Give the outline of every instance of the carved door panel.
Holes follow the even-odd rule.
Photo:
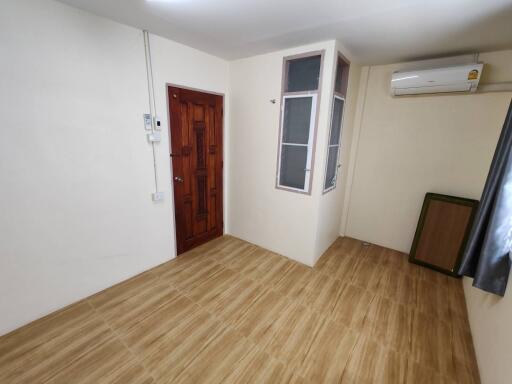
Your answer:
[[[177,253],[180,254],[217,236],[221,236],[223,232],[222,181],[222,126],[223,100],[221,96],[169,86],[170,119],[171,155],[173,174]]]

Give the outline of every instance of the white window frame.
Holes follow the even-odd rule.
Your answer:
[[[323,73],[323,65],[325,50],[321,50],[285,57],[283,59],[282,82],[280,121],[280,127],[278,141],[278,151],[276,179],[275,188],[283,190],[310,195],[311,194],[314,162],[314,152],[318,120],[318,112],[322,85]],[[304,189],[295,188],[280,184],[281,162],[282,149],[283,145],[304,145],[302,144],[287,143],[283,142],[284,128],[284,114],[285,100],[294,97],[312,97],[312,103],[309,134],[307,148],[308,146],[307,158],[305,172],[305,178]],[[320,55],[320,66],[318,84],[318,88],[315,90],[287,92],[288,70],[288,62],[292,60]]]
[[[341,96],[336,93],[333,97],[331,111],[330,126],[327,145],[327,151],[326,156],[323,188],[323,193],[326,193],[336,188],[338,177],[338,172],[341,165],[339,158],[342,141],[342,137],[343,125],[345,114],[344,112],[346,100],[344,96]],[[336,99],[343,101],[342,115],[339,134],[338,144],[330,144],[331,140],[332,130],[333,126],[334,108]],[[334,176],[334,181],[330,187],[326,188],[325,187],[327,179],[327,174],[329,158],[329,154],[330,148],[334,147],[338,147],[336,157],[336,164]]]
[[[310,183],[311,171],[313,155],[313,144],[315,131],[317,110],[317,97],[316,93],[305,93],[297,94],[284,95],[282,99],[281,110],[281,130],[278,157],[277,182],[278,188],[300,192],[308,192]],[[284,129],[284,121],[286,100],[293,98],[311,98],[311,109],[308,142],[307,144],[289,143],[283,141]],[[295,188],[280,184],[281,165],[282,155],[282,150],[283,146],[296,146],[307,147],[307,156],[305,172],[305,180],[303,189]]]

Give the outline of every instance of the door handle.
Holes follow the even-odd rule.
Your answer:
[[[182,183],[183,182],[183,178],[179,176],[175,176],[174,179],[174,181]]]

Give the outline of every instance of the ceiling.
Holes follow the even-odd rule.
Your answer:
[[[226,59],[235,59],[305,44],[336,38],[343,44],[352,60],[366,64],[389,63],[444,55],[512,48],[512,0],[268,0],[59,0],[66,3],[173,40]]]

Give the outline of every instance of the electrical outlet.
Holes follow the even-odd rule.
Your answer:
[[[150,142],[160,142],[161,140],[161,136],[160,132],[154,132],[152,133],[148,133],[147,135],[149,143]]]
[[[163,201],[165,196],[164,192],[155,192],[153,193],[152,194],[152,199],[154,202]]]

